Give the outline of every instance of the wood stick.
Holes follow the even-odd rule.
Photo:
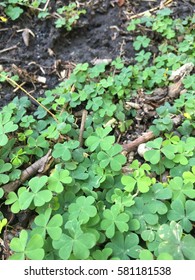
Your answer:
[[[10,193],[8,192],[14,191],[22,184],[27,180],[35,175],[35,174],[40,173],[43,171],[46,165],[51,158],[51,154],[52,150],[50,149],[47,154],[38,160],[28,167],[23,171],[22,171],[20,179],[18,179],[3,186],[2,187],[5,192],[6,193]]]
[[[14,49],[18,47],[19,46],[15,45],[11,47],[10,47],[0,50],[0,53],[3,53]]]
[[[85,126],[86,118],[88,113],[87,110],[83,110],[82,112],[82,116],[80,130],[79,137],[80,147],[82,147],[83,143],[83,134]]]

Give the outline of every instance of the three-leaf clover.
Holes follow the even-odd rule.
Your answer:
[[[128,192],[132,192],[133,191],[135,186],[137,186],[138,190],[143,193],[145,193],[149,191],[149,187],[154,183],[155,183],[155,179],[154,178],[150,178],[146,173],[150,174],[149,170],[150,172],[151,167],[147,164],[146,163],[139,166],[139,164],[138,160],[134,160],[130,167],[136,170],[131,174],[129,175],[123,175],[121,179],[122,184],[125,186],[125,190]]]
[[[180,225],[174,221],[171,221],[170,224],[171,225],[165,224],[159,227],[158,234],[161,239],[161,241],[158,247],[158,251],[161,255],[161,253],[167,253],[174,257],[172,258],[175,260],[185,260],[183,259],[191,260],[195,260],[195,239],[189,234],[183,235],[182,229],[181,225]]]
[[[33,202],[35,206],[42,206],[47,202],[49,202],[52,198],[52,193],[50,190],[44,189],[43,189],[46,184],[48,180],[48,178],[47,176],[44,176],[40,177],[36,177],[32,178],[29,182],[29,190],[26,189],[19,197],[19,201],[20,209],[23,210],[27,209],[31,204]]]
[[[167,216],[170,221],[180,221],[180,225],[182,226],[183,230],[189,233],[192,229],[192,225],[190,221],[195,221],[195,201],[189,200],[186,201],[184,205],[181,200],[177,199],[171,203],[171,209],[168,213]]]
[[[58,240],[60,237],[62,233],[62,229],[61,228],[63,221],[63,219],[61,215],[59,214],[55,214],[52,218],[51,215],[52,211],[51,208],[47,208],[46,211],[35,218],[34,222],[38,227],[35,228],[34,232],[41,235],[45,239],[46,231],[53,240]]]
[[[149,43],[150,43],[150,39],[144,35],[145,36],[137,36],[136,40],[133,42],[133,46],[135,50],[140,50],[142,46],[144,48],[148,47]]]
[[[147,147],[152,148],[151,150],[145,152],[144,155],[145,160],[149,161],[153,164],[155,165],[155,164],[159,163],[162,157],[162,153],[164,154],[167,159],[172,160],[174,159],[176,151],[176,149],[175,145],[171,144],[168,144],[163,146],[163,139],[160,137],[159,137],[154,140],[147,143]]]
[[[111,148],[106,151],[101,151],[97,154],[97,158],[100,162],[100,167],[102,168],[106,168],[109,164],[110,166],[110,168],[114,171],[120,171],[123,164],[125,164],[126,160],[126,157],[119,153],[122,151],[122,147],[118,144],[113,145]]]
[[[2,174],[5,172],[9,171],[12,167],[13,166],[9,163],[5,163],[1,158],[0,161],[0,185],[3,184],[5,184],[10,180],[8,175],[6,174]]]
[[[94,203],[95,199],[91,196],[86,197],[82,196],[81,196],[79,197],[78,197],[75,203],[71,203],[68,209],[69,214],[70,212],[69,218],[70,220],[77,219],[80,223],[81,224],[86,224],[89,220],[90,218],[95,216],[97,212],[97,211],[96,207],[92,205]]]
[[[62,143],[64,144],[59,143],[55,144],[53,153],[52,154],[53,157],[56,158],[61,158],[65,161],[69,161],[71,159],[72,155],[71,156],[71,151],[79,147],[79,141],[70,140],[70,141]]]
[[[114,205],[110,208],[112,209],[107,209],[103,211],[103,214],[104,218],[101,222],[101,227],[104,231],[105,229],[105,233],[108,238],[112,238],[114,236],[116,229],[117,228],[120,232],[124,233],[122,232],[128,231],[128,227],[129,228],[127,223],[129,220],[129,215],[125,213],[121,213],[118,205]]]
[[[186,197],[193,199],[195,198],[195,191],[193,187],[193,184],[190,182],[185,183],[183,179],[180,177],[176,176],[176,177],[170,180],[168,185],[167,188],[171,189],[171,190],[173,193],[173,198],[174,200],[178,199],[184,203],[186,199]],[[184,171],[183,175],[184,177],[184,173],[185,173]]]
[[[58,240],[54,240],[53,242],[53,246],[54,248],[59,250],[59,256],[64,260],[68,260],[71,254],[72,253],[75,258],[83,260],[88,258],[90,253],[90,249],[94,246],[96,242],[96,238],[94,234],[90,233],[83,233],[83,232],[80,227],[79,222],[75,220],[71,220],[73,221],[68,221],[65,226],[65,228],[70,232],[67,234],[62,234],[61,238]]]
[[[26,230],[22,230],[20,233],[19,238],[15,237],[11,240],[10,247],[14,252],[14,254],[10,257],[8,258],[11,260],[23,260],[27,259],[36,260],[42,260],[44,256],[44,249],[42,248],[44,243],[44,241],[42,237],[40,235],[36,234],[29,238],[28,233]]]
[[[113,255],[114,257],[118,257],[121,260],[129,260],[130,258],[131,257],[136,259],[137,258],[138,258],[141,247],[137,244],[139,244],[139,240],[138,235],[134,233],[130,233],[126,235],[122,234],[122,233],[117,231],[114,236],[111,240],[106,246],[106,248],[111,248],[113,251]]]
[[[112,129],[111,127],[101,128],[103,127],[98,127],[95,132],[90,136],[89,136],[85,142],[85,143],[89,148],[89,149],[91,152],[96,150],[99,147],[101,147],[101,149],[107,151],[112,146],[115,141],[115,137],[113,136],[108,136]]]
[[[19,125],[14,124],[13,121],[9,120],[11,119],[11,114],[7,113],[6,114],[0,113],[0,146],[3,146],[7,144],[8,142],[8,138],[6,134],[10,132],[12,132],[16,130],[17,130],[18,126]]]
[[[63,183],[64,184],[70,184],[72,182],[72,178],[68,175],[70,175],[70,172],[67,170],[58,170],[56,167],[48,179],[48,188],[49,190],[57,193],[61,193],[63,191],[64,187]]]

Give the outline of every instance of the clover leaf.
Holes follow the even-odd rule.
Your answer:
[[[146,48],[149,44],[150,43],[150,39],[148,38],[144,35],[145,36],[137,36],[137,37],[133,44],[135,50],[140,50],[141,46],[142,47]]]
[[[195,183],[195,166],[192,167],[192,172],[188,171],[184,172],[183,175],[184,181],[185,183],[192,182],[190,183]]]
[[[92,253],[93,259],[98,260],[107,260],[108,258],[112,253],[112,249],[110,248],[105,248],[101,251],[102,250],[97,250]]]
[[[183,236],[182,228],[179,224],[174,221],[170,221],[170,225],[166,224],[164,224],[159,227],[158,234],[161,239],[158,249],[159,254],[163,253],[167,253],[171,255],[171,257],[172,255],[174,260],[185,260],[183,259],[191,260],[195,260],[195,239],[189,234],[185,234],[187,235]]]
[[[4,194],[4,191],[1,187],[0,189],[0,198],[2,198]]]
[[[118,258],[121,260],[128,260],[131,258],[138,258],[141,248],[138,244],[139,244],[139,239],[138,235],[134,233],[130,233],[126,235],[122,234],[122,233],[117,231],[114,236],[111,240],[106,246],[106,248],[111,248],[113,252],[113,256]]]
[[[23,260],[27,259],[36,260],[42,260],[44,256],[44,249],[42,248],[44,243],[44,241],[42,237],[40,235],[36,234],[29,238],[28,233],[26,230],[22,230],[20,233],[19,237],[15,237],[11,240],[10,245],[11,250],[15,252],[14,253],[11,257],[8,258],[11,260]]]
[[[125,190],[129,192],[131,192],[133,191],[135,186],[137,186],[138,190],[143,193],[145,193],[149,191],[149,187],[156,182],[155,178],[150,178],[149,176],[151,167],[147,164],[146,163],[139,166],[139,164],[137,160],[134,160],[130,166],[132,168],[136,170],[131,174],[127,176],[127,175],[122,176],[121,181],[124,186],[125,184]]]
[[[25,187],[21,187],[20,189],[19,187],[17,194],[14,192],[12,192],[8,193],[7,198],[5,202],[5,205],[9,205],[12,204],[11,206],[11,210],[13,213],[17,213],[21,210],[20,207],[19,201],[19,197],[22,193],[22,192],[26,191],[26,188]]]
[[[28,139],[28,148],[34,148],[31,151],[31,153],[35,154],[40,157],[43,156],[43,150],[40,148],[45,148],[46,150],[49,146],[49,143],[46,141],[44,137],[40,135],[36,139],[30,136]]]
[[[120,207],[120,211],[124,211],[125,206],[126,207],[129,207],[133,205],[135,203],[133,199],[133,196],[131,195],[127,192],[121,192],[123,191],[117,188],[114,190],[114,194],[111,197],[111,199],[114,203]]]
[[[56,158],[61,158],[65,161],[69,161],[70,160],[72,156],[71,154],[72,150],[73,150],[79,147],[79,141],[70,140],[70,141],[62,143],[64,144],[59,143],[55,144],[53,153],[52,154],[53,157]]]
[[[153,214],[156,213],[163,215],[166,213],[167,213],[168,209],[165,202],[163,202],[164,199],[164,201],[171,198],[172,197],[172,193],[170,189],[164,188],[162,184],[159,183],[155,184],[151,187],[149,192],[145,193],[142,197],[145,204],[146,210]]]
[[[4,218],[1,220],[0,218],[0,235],[4,226],[5,227],[6,226],[8,221],[6,220],[8,219]]]
[[[178,199],[182,201],[183,202],[185,202],[187,196],[188,197],[194,200],[195,196],[195,191],[191,182],[184,183],[184,180],[180,177],[176,176],[176,177],[170,180],[168,185],[167,187],[169,190],[170,188],[173,193],[173,198],[174,200]],[[184,173],[185,173],[184,171],[183,176],[185,176]]]
[[[9,175],[5,174],[2,173],[9,171],[12,167],[13,166],[9,163],[5,163],[4,161],[0,159],[0,185],[3,184],[5,184],[10,180]]]
[[[97,212],[97,211],[96,207],[92,205],[94,203],[95,199],[91,196],[86,197],[82,196],[81,196],[79,197],[78,197],[75,203],[71,203],[68,209],[69,214],[70,212],[69,218],[70,220],[77,219],[80,223],[81,224],[86,224],[89,220],[90,218],[95,216]]]
[[[143,197],[137,197],[133,200],[135,200],[135,204],[131,207],[131,211],[134,216],[135,219],[139,220],[141,227],[140,226],[140,231],[147,229],[147,224],[152,225],[156,225],[158,222],[158,216],[151,208],[150,210],[149,203],[147,202],[145,202]]]
[[[92,135],[87,138],[85,142],[86,146],[88,146],[90,151],[94,151],[99,147],[101,147],[101,149],[106,151],[111,148],[111,147],[115,141],[115,137],[113,136],[106,136],[111,132],[112,128],[107,126],[106,128],[98,127],[97,128],[94,134],[93,132]]]
[[[54,240],[53,242],[53,246],[54,248],[59,250],[59,255],[63,260],[67,260],[70,258],[71,252],[77,260],[78,259],[84,260],[88,258],[90,253],[89,249],[90,249],[94,246],[96,242],[96,238],[94,234],[90,233],[83,233],[78,222],[79,221],[73,220],[72,221],[68,221],[65,226],[65,227],[69,232],[69,234],[62,234],[61,238],[58,240]]]
[[[141,260],[153,260],[154,258],[153,259],[153,254],[148,250],[146,249],[144,249],[140,251],[139,258]]]
[[[195,201],[189,200],[186,201],[184,205],[180,200],[176,199],[171,204],[171,209],[168,213],[167,216],[170,222],[171,221],[180,221],[180,225],[182,226],[183,230],[187,232],[188,234],[192,229],[192,225],[190,221],[195,221]]]
[[[46,184],[48,180],[48,178],[47,176],[43,176],[41,177],[36,177],[32,178],[29,182],[29,188],[31,188],[27,190],[27,188],[19,197],[19,201],[20,209],[23,210],[27,209],[31,204],[33,202],[35,206],[42,206],[47,202],[49,202],[52,198],[52,192],[49,190],[43,189],[45,190],[41,190]]]
[[[160,156],[160,150],[162,143],[162,138],[159,137],[152,141],[150,141],[147,143],[147,147],[152,148],[152,150],[149,150],[144,153],[144,159],[147,160],[153,164],[155,164],[159,163],[161,157]]]
[[[9,113],[5,113],[7,114],[0,113],[0,146],[3,146],[7,144],[8,142],[8,138],[6,134],[10,132],[12,132],[18,129],[18,125],[14,124],[13,121],[9,120],[11,119],[11,114]]]
[[[106,168],[109,164],[110,166],[110,168],[114,171],[120,171],[122,167],[123,163],[124,165],[126,161],[126,157],[119,153],[122,151],[122,147],[118,144],[113,145],[111,148],[104,152],[105,151],[101,151],[97,154],[97,158],[100,162],[100,167],[102,168]]]
[[[112,209],[107,209],[103,211],[103,214],[104,218],[101,222],[101,227],[104,231],[105,229],[105,233],[108,238],[112,238],[114,236],[116,228],[121,232],[123,232],[128,231],[128,227],[129,228],[127,223],[129,220],[129,215],[125,213],[120,213],[120,209],[118,205],[114,205],[110,208]]]
[[[57,193],[61,193],[62,192],[64,188],[64,184],[70,184],[72,182],[72,178],[68,175],[70,175],[70,172],[67,170],[58,170],[56,167],[48,179],[48,188],[49,190]]]
[[[38,227],[33,231],[36,232],[38,234],[40,234],[45,239],[46,231],[53,240],[58,240],[60,237],[62,233],[61,225],[62,225],[63,220],[61,215],[59,214],[57,214],[52,217],[51,216],[52,211],[51,208],[48,208],[44,213],[40,214],[35,218],[34,222]]]

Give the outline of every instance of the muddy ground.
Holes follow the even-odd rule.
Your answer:
[[[124,5],[119,6],[117,0],[113,1],[105,0],[93,0],[89,1],[76,1],[81,8],[86,9],[87,13],[81,17],[72,31],[68,32],[63,28],[59,29],[55,28],[54,23],[54,19],[51,18],[40,20],[34,15],[27,12],[22,15],[19,20],[5,23],[0,22],[0,66],[6,71],[13,71],[13,64],[23,71],[22,75],[29,74],[30,76],[35,74],[40,76],[46,78],[45,83],[38,83],[34,84],[25,77],[21,77],[21,81],[26,81],[25,88],[36,96],[44,95],[44,91],[55,87],[62,79],[59,74],[65,70],[65,78],[69,75],[75,64],[79,62],[88,62],[92,63],[96,59],[113,59],[119,56],[123,58],[128,63],[133,63],[134,52],[132,46],[133,41],[139,30],[134,33],[127,32],[126,28],[128,24],[130,16],[150,9],[159,5],[161,1],[124,1]],[[174,11],[173,16],[185,18],[187,15],[191,15],[194,11],[194,1],[186,0],[181,1],[173,1],[170,8]],[[19,91],[14,92],[11,86],[5,83],[0,85],[0,108],[13,99],[16,95],[20,96],[24,94]],[[22,37],[22,30],[26,28],[30,29],[35,36],[30,36],[29,46],[26,46]],[[50,10],[54,9],[60,2],[66,4],[71,1],[50,1]],[[155,46],[151,46],[151,51],[155,51]]]

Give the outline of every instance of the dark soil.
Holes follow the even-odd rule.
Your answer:
[[[42,20],[38,20],[36,16],[27,12],[22,15],[18,21],[11,22],[11,20],[7,23],[0,23],[0,65],[6,71],[13,71],[13,63],[25,73],[39,75],[46,78],[46,84],[34,84],[27,80],[25,87],[28,91],[32,91],[35,97],[44,94],[45,89],[50,89],[55,87],[62,79],[59,74],[64,69],[66,78],[76,63],[81,62],[87,62],[92,63],[96,59],[113,59],[119,56],[123,58],[128,63],[132,63],[134,53],[132,43],[136,34],[131,34],[126,32],[126,28],[131,15],[139,13],[159,5],[160,1],[125,1],[124,5],[119,8],[118,1],[98,0],[92,0],[90,1],[80,1],[81,8],[86,9],[87,13],[81,17],[72,31],[68,32],[64,29],[56,29],[54,25],[54,19],[51,18]],[[181,1],[174,1],[171,6],[174,12],[172,16],[185,18],[187,15],[191,15],[194,11],[194,1],[186,0]],[[17,95],[22,95],[19,91],[13,92],[13,89],[9,84],[0,84],[0,108],[9,102]],[[36,37],[30,36],[30,42],[28,48],[24,43],[21,30],[28,27]],[[52,9],[61,2],[66,4],[70,1],[49,1]],[[2,52],[1,51],[12,46],[17,46],[15,48]],[[23,82],[24,81],[21,76],[21,82]]]

